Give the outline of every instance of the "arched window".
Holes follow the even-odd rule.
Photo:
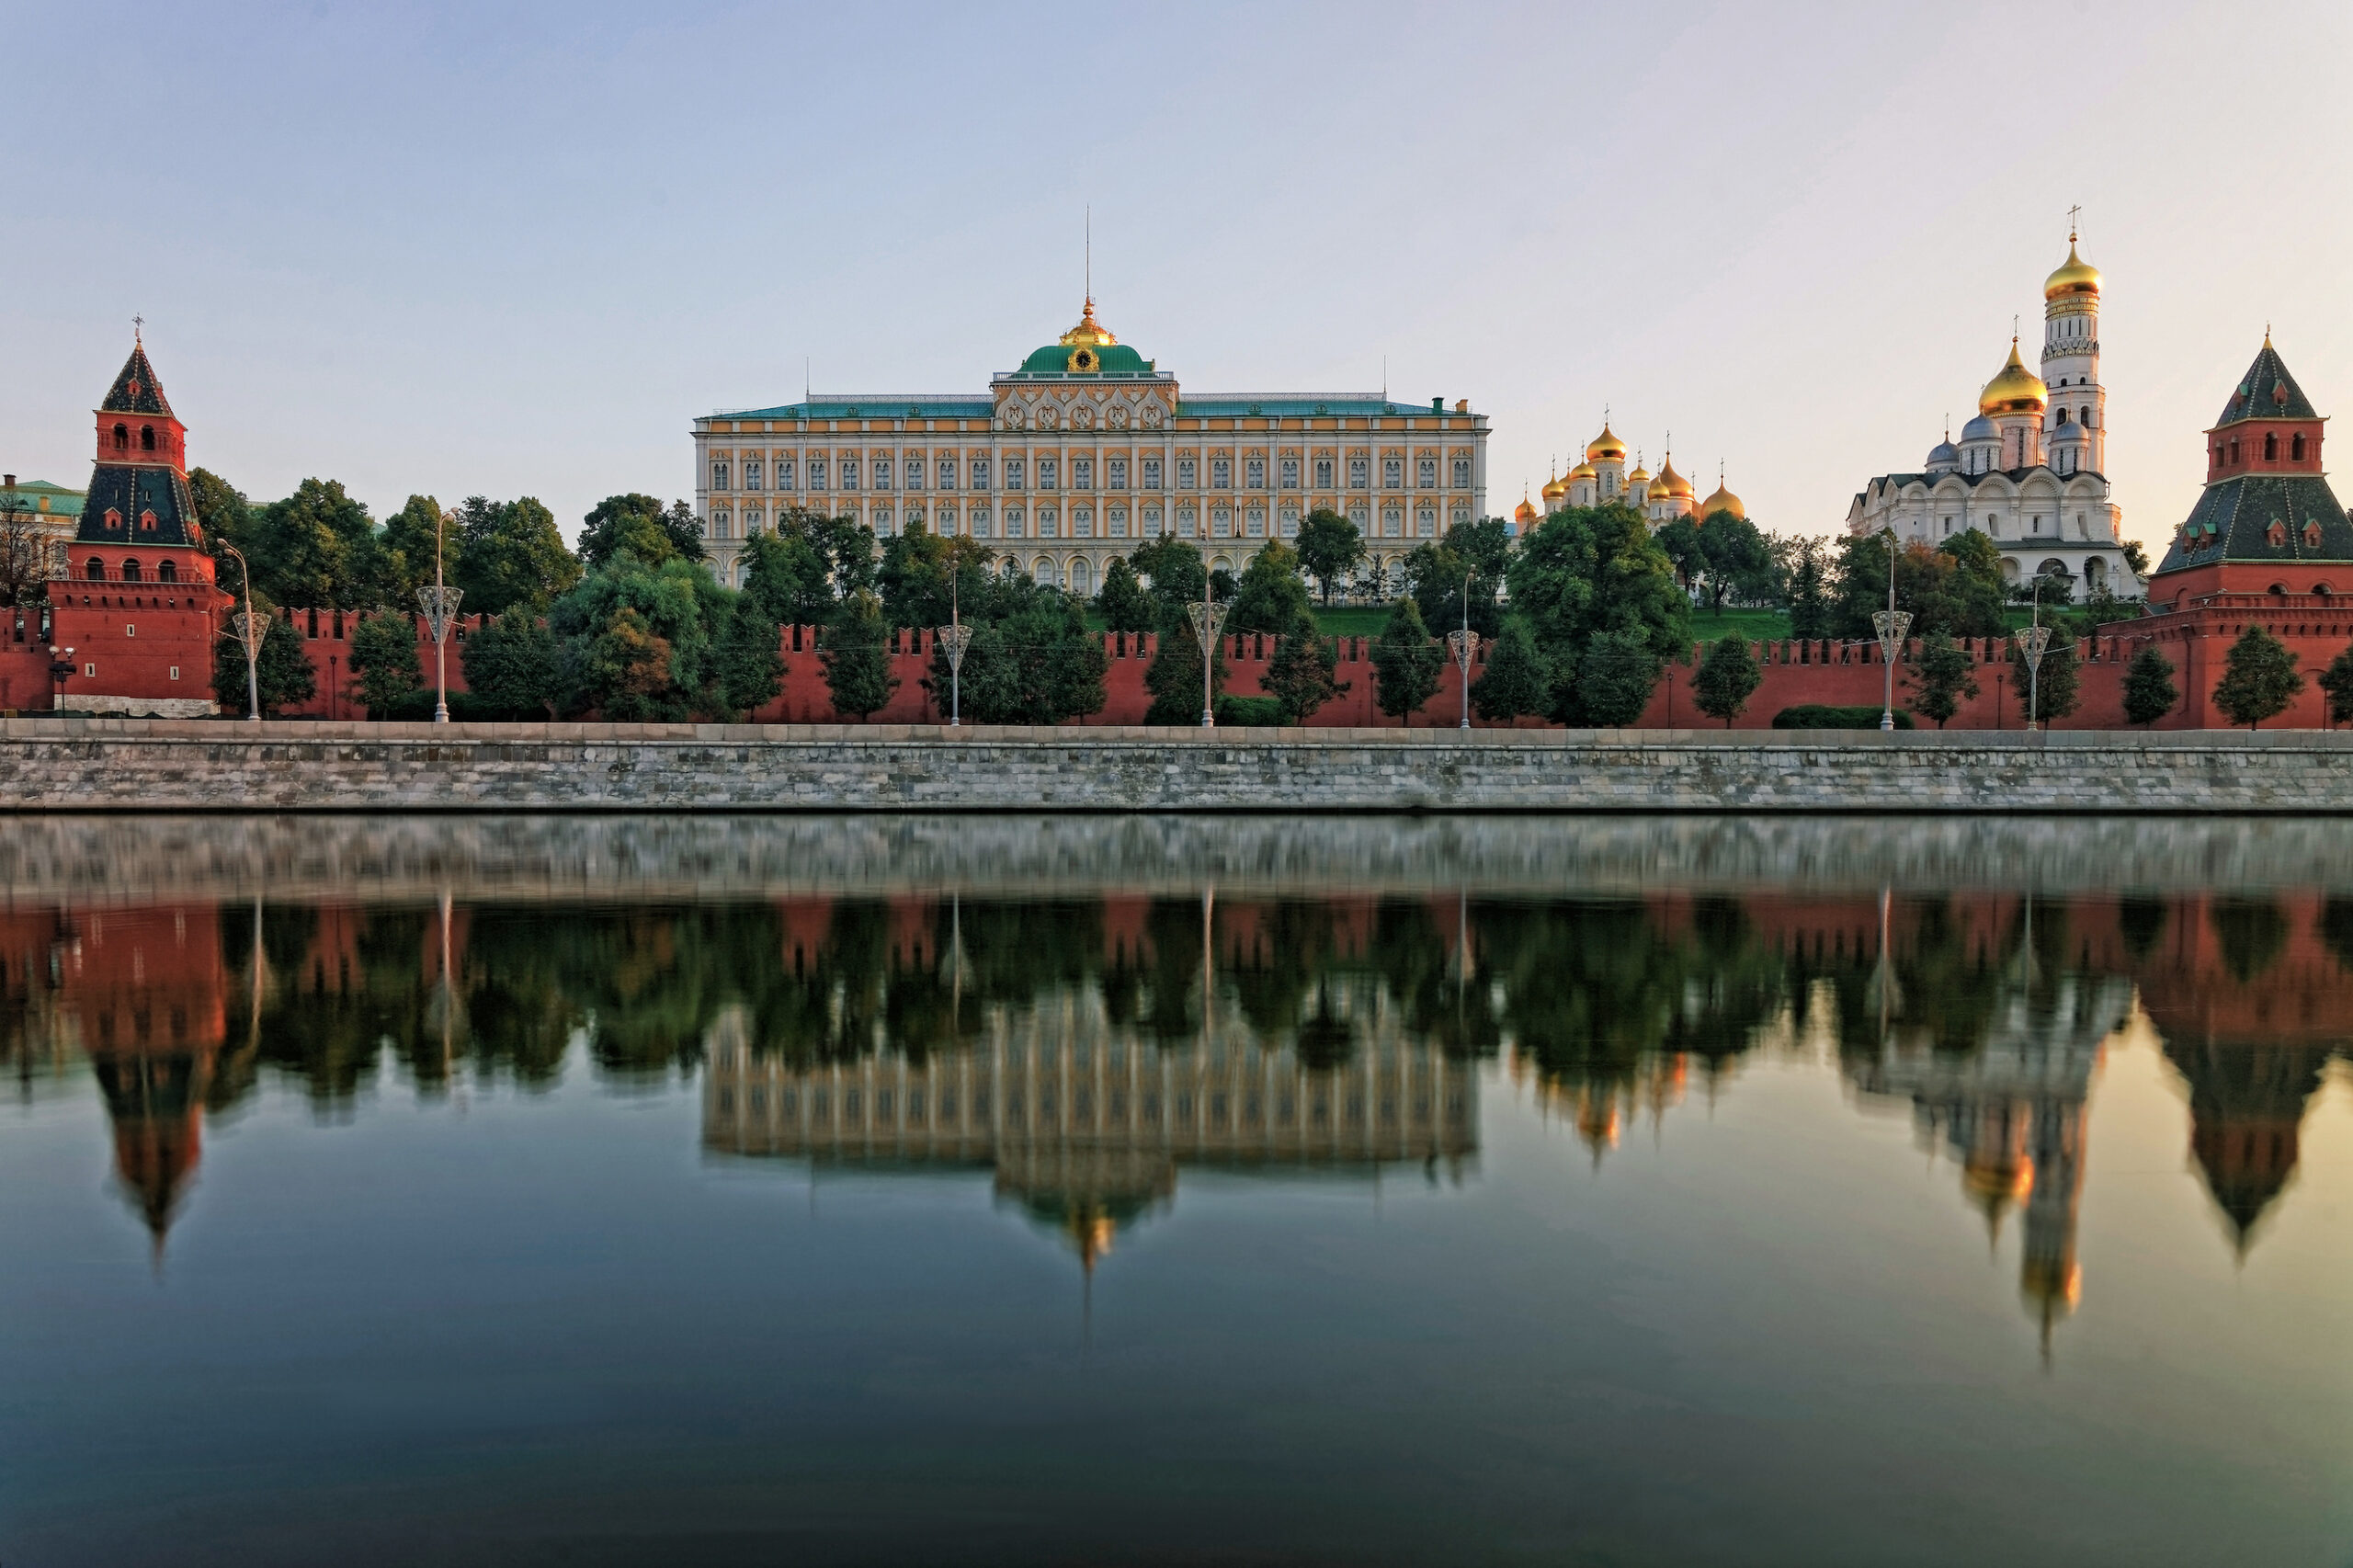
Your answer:
[[[2278,436],[2276,432],[2266,433],[2264,444],[2264,456],[2266,460],[2277,460],[2279,454],[2279,446]]]
[[[177,578],[176,562],[167,559],[159,563],[157,571],[157,580],[161,583],[169,584],[176,583]]]
[[[129,434],[126,425],[119,423],[113,428],[112,436],[114,448],[119,450],[127,450],[129,447]]]
[[[2093,412],[2090,407],[2086,406],[2078,410],[2076,422],[2086,426],[2093,426]]]
[[[2229,460],[2234,464],[2240,460],[2240,441],[2236,438],[2233,438],[2229,443]]]
[[[141,442],[142,450],[152,451],[156,449],[155,434],[153,426],[142,426]]]
[[[2300,432],[2291,438],[2291,460],[2302,461],[2305,455],[2305,436]]]
[[[2059,424],[2064,425],[2070,422],[2070,411],[2063,404],[2057,411]]]
[[[142,580],[142,573],[140,563],[136,559],[126,559],[123,563],[121,574],[121,581],[134,583]]]
[[[85,578],[91,581],[104,581],[106,575],[103,561],[94,557],[87,561],[85,568]]]

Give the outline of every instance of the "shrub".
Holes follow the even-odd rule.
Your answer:
[[[1281,704],[1277,699],[1265,697],[1245,697],[1220,695],[1215,710],[1216,722],[1220,727],[1276,727],[1282,723]]]
[[[1883,710],[1878,705],[1843,706],[1802,703],[1778,711],[1770,724],[1776,730],[1879,730]],[[1911,713],[1899,709],[1893,714],[1895,728],[1907,730],[1916,728]]]

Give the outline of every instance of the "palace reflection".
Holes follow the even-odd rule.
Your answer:
[[[1483,1064],[1570,1123],[1599,1165],[1632,1119],[1667,1116],[1690,1095],[1734,1093],[1742,1063],[1762,1052],[1830,1051],[1861,1107],[1906,1106],[1923,1143],[1954,1164],[1956,1198],[2021,1234],[2020,1292],[2047,1332],[2081,1294],[2075,1218],[2091,1166],[2086,1131],[2104,1055],[2144,1019],[2181,1081],[2194,1159],[2231,1247],[2250,1248],[2292,1187],[2303,1119],[2353,1018],[2353,904],[2306,892],[2257,898],[1770,892],[1486,897],[1474,892],[1235,897],[1193,894],[825,893],[710,903],[437,898],[381,904],[206,901],[21,908],[0,915],[6,1057],[28,1086],[87,1067],[113,1129],[115,1178],[159,1247],[199,1167],[205,1122],[268,1085],[296,1088],[328,1119],[353,1115],[390,1085],[429,1098],[499,1084],[530,1092],[582,1070],[618,1085],[700,1077],[702,1144],[714,1154],[877,1169],[971,1170],[1094,1263],[1123,1227],[1174,1201],[1187,1167],[1366,1176],[1397,1164],[1456,1177],[1477,1159]]]

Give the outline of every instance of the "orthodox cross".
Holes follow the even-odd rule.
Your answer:
[[[143,328],[143,315],[134,314],[134,333],[135,342],[140,340]]]
[[[2081,210],[2079,204],[2069,208],[2070,222],[2070,235],[2071,244],[2076,242],[2078,223],[2077,220]]]

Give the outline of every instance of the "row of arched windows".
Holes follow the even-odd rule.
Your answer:
[[[125,558],[119,572],[112,574],[116,580],[133,583],[145,580],[142,565],[137,558]],[[85,579],[91,581],[108,581],[110,575],[105,562],[101,557],[92,556],[85,562]],[[167,558],[155,565],[153,581],[169,584],[177,582],[176,563]]]
[[[2226,462],[2236,463],[2241,458],[2241,441],[2233,437],[2227,444],[2217,442],[2213,454],[2217,465]],[[2278,432],[2266,432],[2263,442],[2263,460],[2268,461],[2278,461],[2280,455],[2280,443]],[[2289,444],[2290,460],[2302,461],[2306,455],[2306,436],[2301,432],[2293,434]]]
[[[113,427],[112,436],[114,449],[118,450],[129,450],[131,444],[129,430],[126,425],[119,423]],[[142,426],[140,436],[140,446],[142,450],[152,451],[158,449],[155,430],[152,425]]]

